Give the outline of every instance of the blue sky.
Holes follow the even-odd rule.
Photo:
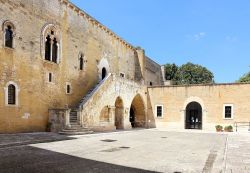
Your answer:
[[[139,46],[145,49],[147,55],[160,64],[171,63],[175,63],[179,65],[189,62],[200,64],[206,67],[214,73],[216,82],[234,82],[242,75],[250,70],[250,9],[250,0],[127,0],[123,1],[119,0],[70,0],[76,5],[95,18],[134,46]]]

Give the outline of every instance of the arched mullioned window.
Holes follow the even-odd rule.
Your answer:
[[[84,60],[83,56],[85,56],[81,53],[80,52],[79,61],[79,70],[83,70],[84,68]]]
[[[61,38],[59,30],[55,25],[51,24],[50,24],[45,27],[44,28],[42,34],[42,41],[41,46],[42,56],[45,60],[50,61],[55,63],[59,63],[60,61],[61,43]]]
[[[3,24],[4,40],[4,46],[10,48],[14,48],[14,36],[15,28],[13,24],[14,23],[12,23],[9,21],[5,21]]]

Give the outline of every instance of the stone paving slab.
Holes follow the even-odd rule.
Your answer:
[[[228,137],[228,142],[226,156],[225,172],[228,173],[250,173],[250,134],[241,134],[233,133],[235,134],[230,134]]]
[[[69,137],[57,134],[58,133],[21,133],[19,134],[0,134],[0,148],[3,148],[17,146],[31,144],[39,143],[50,142],[58,141],[76,139],[72,137]]]
[[[0,135],[0,173],[31,173],[35,172],[44,173],[60,173],[77,172],[101,173],[106,172],[111,173],[115,172],[134,173],[140,172],[145,173],[157,172],[182,173],[250,173],[250,134],[226,133],[211,133],[195,131],[174,132],[164,131],[157,129],[151,129],[149,130],[128,131],[120,132],[94,134],[79,136],[69,137],[51,133],[38,133],[26,134]]]
[[[49,151],[72,156],[79,158],[97,161],[98,162],[102,162],[114,165],[124,166],[125,167],[158,172],[168,172],[172,173],[176,172],[187,173],[202,173],[211,172],[218,173],[222,171],[223,167],[224,155],[227,135],[222,134],[194,133],[171,132],[152,130],[143,130],[145,131],[140,131],[121,133],[98,134],[92,135],[82,136],[77,139],[63,142],[56,142],[48,144],[40,144],[30,145],[33,147]]]

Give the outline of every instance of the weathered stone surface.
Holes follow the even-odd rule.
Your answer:
[[[62,109],[66,107],[72,107],[78,103],[83,96],[100,80],[101,72],[103,67],[107,68],[108,72],[117,74],[124,73],[127,80],[136,81],[143,81],[145,55],[140,53],[133,47],[87,14],[76,7],[68,1],[56,0],[8,0],[4,1],[0,1],[0,23],[1,27],[7,20],[14,24],[14,49],[10,49],[3,46],[4,38],[4,31],[0,30],[0,72],[0,133],[17,132],[44,131],[48,122],[48,109]],[[44,60],[43,47],[43,30],[48,24],[52,24],[56,27],[61,39],[60,42],[60,63],[56,64]],[[5,105],[5,97],[4,88],[9,81],[15,82],[20,89],[18,100],[20,104],[13,107]],[[79,70],[79,55],[84,54],[84,70]],[[72,90],[71,94],[66,94],[66,83],[70,83]],[[48,74],[53,73],[53,81],[48,83]],[[28,118],[22,119],[27,114],[31,115]]]

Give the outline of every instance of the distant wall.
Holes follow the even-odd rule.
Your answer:
[[[150,58],[146,57],[145,70],[145,84],[149,86],[150,86],[150,82],[153,86],[155,86],[159,85],[158,86],[163,84],[161,68],[161,66],[152,60]]]
[[[148,88],[148,116],[151,120],[151,122],[155,122],[156,127],[161,127],[177,129],[184,129],[185,115],[186,106],[191,102],[197,102],[203,107],[202,113],[203,125],[203,129],[208,130],[215,130],[215,125],[219,124],[224,126],[227,125],[232,125],[236,122],[250,122],[250,84],[219,84],[217,85],[205,85],[183,86],[174,86],[156,87],[152,87]],[[232,104],[234,111],[233,119],[224,119],[223,114],[224,104]],[[155,105],[163,105],[163,118],[156,118],[155,111]]]

